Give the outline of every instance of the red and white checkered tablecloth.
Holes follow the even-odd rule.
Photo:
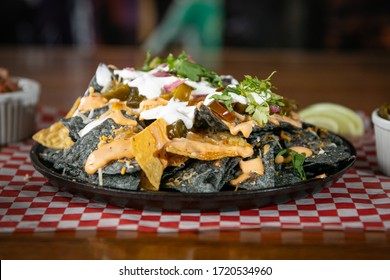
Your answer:
[[[271,228],[284,229],[353,231],[379,231],[390,232],[390,177],[383,176],[377,171],[376,153],[373,133],[369,132],[356,146],[358,157],[355,167],[349,171],[331,187],[319,193],[297,201],[263,208],[228,212],[157,212],[124,208],[96,202],[61,191],[54,187],[39,173],[32,167],[29,157],[29,152],[33,142],[30,140],[9,145],[0,149],[0,232],[27,232],[77,230],[129,230],[149,232],[166,232],[245,229],[252,228],[267,229]],[[49,108],[41,108],[38,117],[39,128],[47,126],[64,114]]]

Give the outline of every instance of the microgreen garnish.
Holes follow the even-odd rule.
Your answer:
[[[147,51],[146,53],[146,57],[142,67],[140,70],[143,71],[149,71],[153,69],[159,65],[165,62],[164,60],[157,56],[152,59],[150,51]]]
[[[291,155],[291,159],[292,167],[296,169],[298,172],[302,180],[306,180],[306,175],[303,166],[303,164],[306,158],[306,154],[304,153],[299,153],[291,149],[283,149],[277,154],[277,158],[278,156],[282,156],[287,153]]]
[[[206,68],[199,64],[195,63],[191,61],[186,53],[182,51],[175,60],[172,54],[168,56],[167,60],[170,70],[176,72],[177,76],[190,79],[190,80],[198,82],[203,78],[217,88],[222,86],[222,81],[221,77],[214,72]]]
[[[226,107],[229,111],[233,111],[233,109],[232,105],[233,99],[231,95],[225,90],[220,94],[215,94],[210,97],[216,100],[222,101],[225,105]]]
[[[146,57],[144,63],[143,62],[143,67],[140,69],[143,71],[148,71],[150,70],[150,66],[151,52],[149,51],[146,52]]]
[[[277,111],[277,107],[284,107],[283,97],[271,91],[276,88],[271,84],[270,79],[277,72],[273,71],[265,80],[260,80],[256,77],[253,77],[246,75],[244,80],[235,86],[229,86],[224,89],[221,94],[215,94],[211,97],[224,102],[226,107],[231,111],[233,110],[231,105],[233,101],[231,93],[243,96],[247,98],[248,105],[247,103],[246,113],[250,114],[255,121],[261,126],[265,125],[268,121],[270,114],[270,106],[273,106],[273,111]]]
[[[154,68],[158,65],[166,62],[169,67],[169,72],[178,76],[182,78],[187,78],[198,83],[202,78],[210,83],[215,87],[219,87],[223,86],[221,77],[214,72],[197,63],[193,62],[184,51],[175,58],[172,54],[168,54],[167,58],[163,59],[156,57],[150,62],[150,54],[151,53],[147,52],[147,56],[142,69],[145,71],[148,71]]]

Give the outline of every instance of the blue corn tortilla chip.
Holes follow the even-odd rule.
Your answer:
[[[114,175],[123,173],[126,174],[132,174],[141,171],[141,169],[135,158],[130,159],[117,161],[114,161],[102,168],[103,174]]]
[[[67,127],[69,131],[69,137],[75,142],[80,139],[78,132],[84,128],[88,123],[85,123],[83,119],[80,117],[76,116],[71,118],[61,120],[65,127]]]
[[[290,185],[302,182],[302,179],[301,179],[299,174],[298,171],[292,168],[286,168],[282,170],[284,171],[277,172],[275,178],[275,187],[287,186]]]
[[[85,113],[80,113],[79,115],[69,118],[65,118],[61,120],[63,124],[67,127],[69,131],[69,135],[74,142],[75,142],[80,139],[79,132],[80,131],[87,125],[98,117],[105,113],[109,108],[109,106],[105,106],[100,108],[89,111]],[[144,126],[143,122],[138,120],[135,116],[129,115],[127,114],[125,110],[120,111],[122,112],[123,116],[129,119],[135,120],[139,123],[138,125],[138,129],[141,130],[145,127]]]
[[[95,92],[97,92],[101,93],[111,82],[107,83],[103,85],[98,83],[97,78],[98,73],[100,70],[100,75],[107,71],[110,75],[111,81],[114,79],[113,70],[113,68],[112,68],[107,65],[103,63],[100,63],[97,68],[95,74],[92,78],[88,86],[93,88]]]
[[[80,113],[74,117],[61,119],[62,124],[63,123],[65,127],[67,127],[69,131],[69,135],[74,142],[76,142],[80,137],[78,133],[81,130],[89,123],[93,120],[105,113],[109,108],[109,106],[103,106],[103,107],[95,109],[92,110],[84,113]]]
[[[65,169],[76,177],[82,172],[84,172],[84,166],[87,159],[90,153],[96,149],[102,135],[105,135],[106,137],[113,136],[113,128],[119,128],[111,119],[108,119],[100,125],[91,130],[91,131],[79,139],[73,146],[68,149],[64,151],[63,155],[54,163],[54,168],[59,169]]]
[[[52,165],[59,159],[63,156],[64,150],[62,150],[47,148],[46,147],[39,153],[39,157],[43,160],[51,164]]]
[[[332,146],[334,145],[322,148],[322,152],[306,159],[303,166],[306,171],[311,172],[317,174],[326,173],[330,173],[334,170],[337,170],[342,165],[348,162],[353,158],[351,155],[350,151],[347,151],[344,146]]]
[[[262,159],[264,167],[264,174],[262,175],[257,174],[253,174],[250,178],[241,183],[237,185],[238,189],[251,190],[257,190],[262,189],[271,188],[275,186],[275,174],[274,153],[274,149],[271,145],[267,153],[261,153],[261,149],[258,149],[257,153]]]
[[[117,174],[113,175],[103,174],[102,178],[102,182],[99,181],[99,175],[97,174],[90,175],[85,173],[84,181],[95,185],[99,185],[101,183],[101,187],[111,189],[119,189],[124,190],[135,191],[140,190],[141,171],[137,171],[130,174],[119,175]]]
[[[229,128],[216,116],[214,114],[208,107],[202,104],[195,111],[194,123],[194,127],[199,129],[202,128],[211,129],[215,131],[229,131]]]
[[[96,149],[102,135],[108,137],[113,135],[113,128],[119,127],[110,119],[108,119],[100,125],[96,127],[82,137],[70,148],[59,155],[54,164],[54,168],[61,170],[64,175],[78,180],[79,181],[99,185],[102,183],[103,187],[131,190],[136,190],[139,188],[140,178],[140,168],[135,159],[130,159],[126,161],[114,161],[102,168],[102,182],[99,182],[99,175],[98,173],[90,175],[84,171],[84,165],[90,153]]]
[[[210,161],[190,160],[186,163],[184,168],[177,169],[176,172],[172,172],[171,176],[163,178],[162,185],[162,190],[174,190],[187,193],[195,193],[218,192],[224,187],[226,183],[232,179],[232,169],[238,164],[239,160],[238,158],[225,158],[220,160]]]

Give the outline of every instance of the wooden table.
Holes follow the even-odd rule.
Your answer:
[[[294,230],[242,230],[240,231],[217,231],[177,233],[149,233],[118,231],[87,231],[44,233],[28,233],[0,234],[0,259],[7,259],[390,259],[390,234],[382,232],[300,231]],[[228,73],[240,79],[245,74],[266,78],[274,69],[278,72],[273,78],[273,82],[278,88],[277,93],[293,98],[303,107],[316,102],[325,101],[335,102],[346,105],[355,110],[360,110],[369,115],[374,108],[383,103],[390,101],[390,53],[347,53],[290,51],[224,50],[215,69],[218,73]],[[99,62],[113,64],[119,67],[142,65],[144,58],[144,52],[133,48],[116,48],[100,47],[92,49],[54,48],[4,48],[0,49],[0,65],[9,69],[11,74],[35,79],[41,82],[42,88],[41,104],[68,110],[76,97],[80,96],[85,90]]]

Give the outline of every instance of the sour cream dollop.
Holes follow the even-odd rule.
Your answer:
[[[148,72],[143,75],[136,78],[127,84],[131,87],[137,87],[140,95],[144,95],[147,99],[151,99],[156,98],[160,96],[164,87],[165,86],[169,85],[176,81],[178,78],[173,76],[163,77],[157,77],[152,74]]]
[[[141,119],[149,120],[163,118],[169,125],[180,119],[183,121],[187,129],[191,129],[193,126],[195,111],[196,106],[187,106],[187,102],[183,102],[176,100],[172,98],[167,105],[163,106],[158,106],[158,107],[143,111],[139,114]]]

